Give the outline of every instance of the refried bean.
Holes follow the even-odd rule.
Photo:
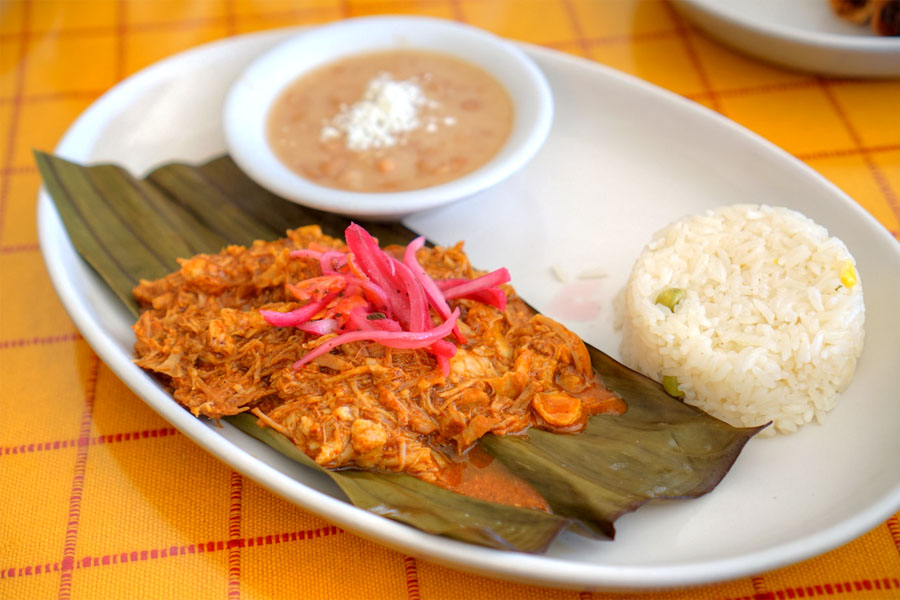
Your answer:
[[[481,68],[453,57],[435,53],[403,50],[353,56],[320,68],[295,80],[275,101],[268,117],[268,140],[274,152],[289,169],[321,186],[361,192],[387,192],[420,189],[454,180],[486,164],[502,147],[511,131],[514,115],[512,99],[501,84]]]

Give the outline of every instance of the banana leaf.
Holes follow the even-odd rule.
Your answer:
[[[295,446],[288,438],[269,428],[259,428],[253,415],[242,413],[228,419],[232,424],[290,458],[306,466],[329,474],[354,505],[432,533],[486,546],[514,550],[545,550],[560,531],[570,524],[567,519],[539,510],[518,508],[470,498],[406,475],[358,470],[329,471],[321,467]]]
[[[589,345],[593,366],[606,386],[624,398],[628,407],[625,415],[594,415],[585,431],[576,435],[558,434],[532,429],[527,436],[486,436],[479,442],[491,454],[545,497],[553,513],[496,504],[464,496],[404,475],[355,470],[325,471],[356,506],[432,533],[493,548],[542,553],[565,528],[596,539],[613,539],[615,519],[653,499],[685,499],[709,493],[727,473],[748,440],[762,428],[734,428],[667,395],[659,384],[631,370]],[[157,279],[178,268],[175,260],[202,252],[215,253],[228,244],[247,245],[257,239],[272,240],[282,236],[286,229],[318,223],[326,234],[340,238],[349,221],[344,217],[303,207],[269,193],[249,179],[227,155],[199,165],[167,164],[138,179],[116,165],[83,166],[43,152],[35,152],[38,168],[76,249],[135,316],[140,311],[130,292],[140,278]],[[232,424],[295,460],[315,469],[321,469],[279,432],[257,426],[255,418],[245,414],[227,418]],[[361,223],[384,244],[406,244],[417,235],[400,223]]]

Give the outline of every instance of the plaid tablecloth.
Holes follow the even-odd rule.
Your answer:
[[[378,13],[414,13],[464,21],[512,38],[540,44],[604,63],[664,87],[715,110],[761,134],[809,164],[852,196],[897,238],[900,231],[900,81],[835,80],[785,70],[749,59],[707,38],[663,0],[82,0],[0,0],[0,415],[0,598],[372,598],[433,600],[443,598],[606,598],[606,593],[534,587],[465,574],[404,555],[363,540],[285,502],[222,465],[175,430],[135,397],[89,348],[63,310],[44,269],[37,242],[35,202],[40,182],[31,154],[33,148],[51,150],[79,113],[116,82],[160,59],[205,42],[250,31]],[[817,558],[765,574],[698,589],[630,595],[643,598],[768,599],[834,597],[850,599],[900,598],[900,522],[897,515],[857,540]]]

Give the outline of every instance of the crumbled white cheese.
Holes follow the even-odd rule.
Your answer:
[[[323,127],[321,131],[321,140],[324,141],[340,137],[341,133],[337,128],[333,126],[326,123]]]
[[[419,111],[424,107],[433,107],[436,103],[426,97],[422,89],[414,80],[396,81],[387,73],[381,73],[369,82],[362,99],[349,106],[344,106],[334,118],[324,124],[319,139],[327,141],[344,135],[347,148],[356,151],[386,148],[402,143],[402,134],[413,131],[420,126]]]

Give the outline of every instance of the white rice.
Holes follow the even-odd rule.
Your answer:
[[[772,421],[777,432],[787,433],[814,419],[820,423],[850,381],[863,347],[865,310],[862,289],[852,256],[843,243],[804,215],[789,209],[755,205],[734,205],[680,220],[657,233],[638,258],[624,293],[622,357],[625,363],[657,381],[674,376],[685,401],[734,426],[754,426]],[[669,288],[683,288],[686,294],[673,310],[655,302],[659,293]]]

